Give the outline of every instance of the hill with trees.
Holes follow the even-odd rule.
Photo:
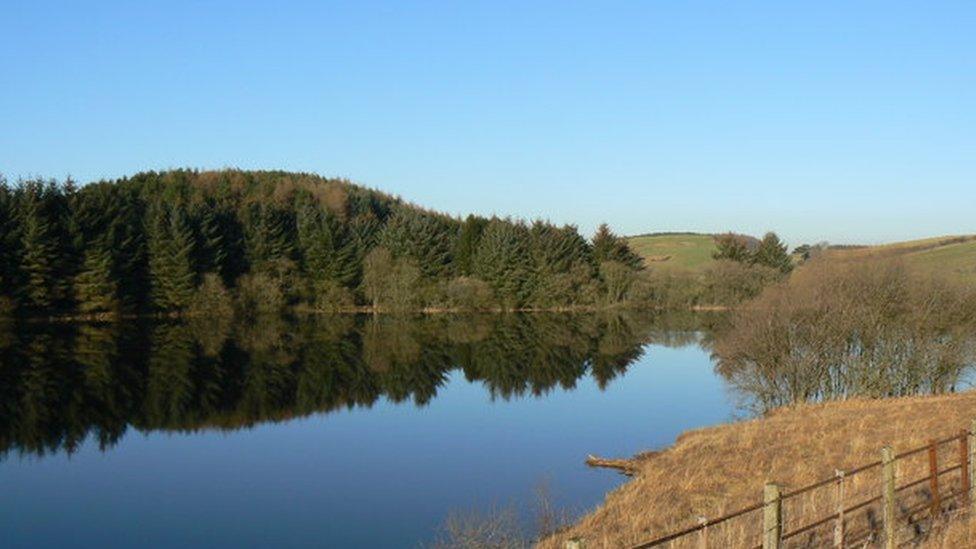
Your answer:
[[[462,219],[421,208],[389,195],[341,180],[302,173],[228,170],[216,171],[173,170],[141,173],[130,177],[78,186],[71,181],[27,180],[12,185],[0,180],[0,314],[38,316],[276,312],[291,308],[311,310],[530,309],[610,306],[627,299],[642,266],[640,257],[604,225],[588,241],[573,227],[492,217],[469,216]]]

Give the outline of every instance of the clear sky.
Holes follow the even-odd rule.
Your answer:
[[[976,2],[590,2],[244,2],[56,2],[3,0],[0,18],[0,171],[11,180],[32,175],[89,180],[173,167],[281,168],[344,177],[450,213],[498,213],[577,224],[587,233],[604,220],[621,233],[674,230],[762,232],[773,228],[793,244],[803,241],[867,242],[976,231]]]

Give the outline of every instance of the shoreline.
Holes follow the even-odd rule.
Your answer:
[[[897,451],[924,445],[934,438],[944,438],[969,427],[976,416],[976,389],[951,394],[873,399],[854,399],[814,404],[802,404],[779,408],[761,417],[689,430],[679,435],[669,447],[620,459],[594,458],[592,463],[626,471],[632,478],[608,493],[601,504],[561,532],[540,541],[539,548],[561,549],[568,540],[580,539],[586,547],[610,547],[631,546],[680,529],[695,526],[700,517],[715,517],[762,502],[764,482],[773,481],[790,490],[834,475],[837,470],[847,470],[878,459],[881,448],[889,444]],[[829,513],[835,509],[834,491],[814,494],[805,504],[804,518]],[[712,532],[713,541],[735,547],[753,542],[752,538],[720,538],[721,532]],[[898,478],[909,479],[925,473],[904,468]],[[756,520],[736,526],[752,535]],[[874,475],[868,475],[866,493],[872,493]]]
[[[278,313],[255,313],[244,315],[237,314],[223,315],[196,314],[185,312],[75,314],[55,315],[12,315],[0,317],[0,322],[11,321],[61,323],[82,322],[119,322],[129,320],[172,320],[194,318],[260,318],[264,316],[324,316],[335,315],[414,316],[454,314],[509,314],[532,313],[594,313],[618,311],[657,312],[726,312],[732,310],[732,306],[716,305],[698,305],[686,308],[644,307],[625,305],[609,306],[575,306],[542,308],[528,307],[509,309],[500,307],[480,309],[433,307],[400,311],[366,306],[349,307],[332,310],[297,308],[286,309]]]

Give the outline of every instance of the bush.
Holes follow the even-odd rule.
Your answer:
[[[237,285],[237,309],[245,315],[254,314],[276,314],[281,312],[287,303],[280,281],[264,273],[251,274],[240,276]]]
[[[351,309],[356,305],[352,291],[338,283],[331,280],[325,280],[317,283],[313,286],[312,306],[316,311],[337,312]]]
[[[780,271],[764,266],[726,260],[718,260],[705,271],[701,301],[702,305],[734,305],[758,296],[766,286],[782,279],[783,275]]]
[[[576,265],[564,272],[540,276],[532,296],[532,305],[539,308],[584,306],[593,305],[600,300],[600,289],[592,274],[592,268],[588,265]]]
[[[599,272],[604,285],[604,298],[607,304],[618,304],[628,299],[631,295],[631,291],[637,278],[637,271],[622,263],[614,261],[606,261],[600,264]]]
[[[405,311],[417,308],[422,305],[424,293],[423,282],[420,271],[415,261],[404,258],[395,258],[385,247],[376,247],[364,258],[364,265],[362,286],[364,294],[376,310]]]
[[[485,282],[477,278],[461,276],[448,281],[443,288],[443,299],[445,307],[467,310],[482,310],[489,309],[495,306],[495,299],[491,287]]]
[[[701,276],[686,270],[667,268],[661,269],[649,269],[643,272],[638,276],[632,293],[633,299],[642,304],[663,309],[685,309],[690,308],[698,304],[703,292]]]
[[[738,308],[714,344],[720,370],[734,385],[754,399],[761,410],[795,402],[860,395],[878,397],[950,391],[961,381],[962,373],[976,363],[973,329],[976,324],[976,295],[972,288],[951,285],[941,280],[913,275],[895,263],[843,264],[813,259],[785,282],[766,289],[760,297]]]

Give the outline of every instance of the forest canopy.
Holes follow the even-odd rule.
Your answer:
[[[588,241],[573,227],[492,217],[457,218],[418,207],[395,197],[341,180],[302,173],[228,170],[214,171],[170,170],[77,186],[74,182],[33,179],[10,184],[0,179],[0,313],[44,316],[173,313],[277,312],[290,308],[331,311],[362,307],[379,310],[460,309],[523,309],[613,305],[626,300],[642,268],[641,258],[604,225]]]

